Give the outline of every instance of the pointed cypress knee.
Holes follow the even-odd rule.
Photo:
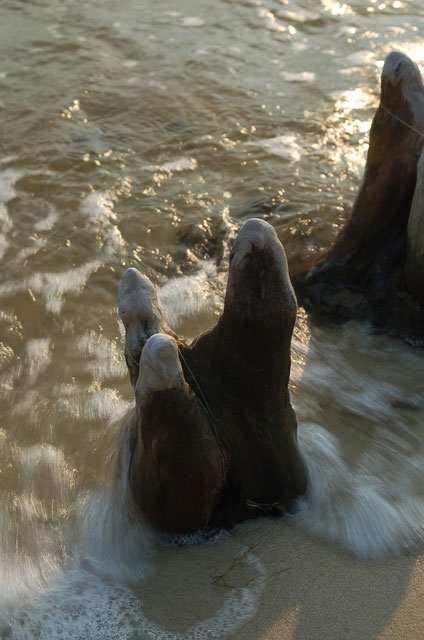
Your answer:
[[[395,235],[406,227],[415,186],[418,160],[424,141],[424,137],[420,132],[424,132],[424,87],[418,66],[405,55],[399,52],[391,52],[387,57],[382,70],[380,103],[372,122],[369,139],[369,146],[365,170],[361,186],[348,220],[328,257],[346,260],[350,253],[364,255],[374,249],[380,250],[386,243],[392,242]]]
[[[135,390],[137,421],[137,438],[130,468],[130,484],[135,501],[150,524],[163,532],[181,534],[192,532],[208,527],[220,498],[225,477],[226,465],[224,456],[215,438],[209,421],[199,401],[185,382],[179,359],[177,342],[171,336],[159,333],[148,339],[141,354],[139,374]]]
[[[297,306],[293,290],[289,279],[286,256],[273,228],[263,220],[251,219],[243,225],[231,251],[228,280],[223,314],[215,328],[202,336],[189,347],[182,350],[187,369],[186,375],[193,389],[200,389],[211,412],[215,429],[229,459],[228,484],[234,493],[238,491],[238,498],[229,503],[234,521],[265,513],[284,513],[291,508],[296,498],[306,491],[306,477],[304,465],[297,446],[297,423],[290,401],[288,386],[290,370],[290,347]]]
[[[390,334],[402,337],[410,343],[420,345],[424,337],[424,320],[415,288],[405,285],[405,278],[410,280],[411,248],[404,271],[408,223],[417,177],[417,164],[424,142],[424,87],[418,67],[404,54],[392,51],[386,59],[381,75],[381,100],[371,126],[369,147],[363,181],[349,217],[334,245],[312,270],[293,276],[293,283],[299,300],[317,322],[336,323],[354,319],[366,320],[375,327]]]
[[[125,329],[125,357],[132,384],[134,388],[138,379],[140,357],[144,345],[149,337],[161,331],[172,333],[166,326],[160,310],[154,286],[149,279],[134,268],[129,268],[124,273],[119,284],[118,312]]]

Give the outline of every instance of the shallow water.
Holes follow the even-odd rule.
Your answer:
[[[293,346],[292,398],[299,420],[299,437],[311,477],[312,490],[291,523],[252,522],[213,543],[177,550],[160,548],[147,530],[128,515],[121,475],[119,421],[132,402],[116,308],[118,282],[126,266],[138,266],[159,288],[159,299],[171,326],[188,339],[214,323],[222,308],[228,249],[241,223],[254,214],[275,225],[294,271],[330,244],[349,211],[363,168],[370,122],[378,102],[380,70],[387,52],[400,48],[419,64],[424,62],[424,10],[420,2],[331,2],[252,0],[208,3],[92,0],[18,2],[9,0],[0,7],[0,106],[3,124],[0,142],[0,576],[0,636],[10,638],[218,638],[241,633],[260,605],[263,585],[283,551],[271,542],[278,526],[292,542],[294,524],[363,559],[407,550],[422,543],[424,446],[424,363],[421,352],[355,324],[335,331],[312,328],[300,310]],[[238,556],[236,586],[227,590],[216,577],[224,574]],[[268,555],[261,556],[255,545],[264,538]]]

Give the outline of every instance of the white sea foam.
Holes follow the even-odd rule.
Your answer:
[[[289,21],[301,23],[310,23],[315,22],[320,20],[321,16],[320,11],[314,11],[297,8],[295,10],[291,10],[283,9],[279,11],[279,15],[283,17]]]
[[[37,595],[61,573],[60,564],[54,554],[43,554],[43,556],[32,559],[24,557],[18,564],[9,558],[2,558],[2,563],[0,569],[0,638],[14,637],[19,638],[29,637],[29,631],[30,625],[28,624],[27,636],[13,635],[15,624],[14,616],[18,605],[23,604],[23,611],[29,599]]]
[[[54,488],[57,498],[62,498],[72,482],[72,475],[66,464],[63,452],[59,449],[51,445],[42,444],[25,448],[20,450],[19,456],[22,468],[21,481],[21,490],[24,495],[31,495],[34,489],[34,484],[37,479],[37,471],[42,467],[48,471],[49,475],[49,485]]]
[[[366,50],[360,50],[344,58],[344,63],[346,67],[355,66],[361,66],[375,62],[375,55],[373,52]]]
[[[55,393],[58,395],[57,404],[60,410],[63,414],[73,418],[91,421],[103,420],[107,422],[113,420],[116,416],[128,410],[129,404],[121,398],[116,390],[111,388],[89,389],[81,388],[80,393],[76,392],[77,385],[69,385],[58,385],[55,389]]]
[[[38,294],[44,301],[47,310],[56,314],[60,312],[65,301],[64,297],[66,293],[75,292],[80,292],[85,285],[88,279],[101,265],[101,261],[92,261],[78,267],[74,267],[61,272],[42,272],[36,273],[22,280],[16,280],[10,279],[6,282],[0,285],[0,297],[5,296],[21,291],[26,291],[30,290],[34,294]]]
[[[90,372],[94,380],[104,380],[123,377],[127,372],[122,353],[121,345],[94,331],[90,331],[83,334],[76,342],[75,348],[80,357],[80,367]]]
[[[355,13],[351,6],[347,5],[347,4],[332,0],[321,0],[322,5],[324,10],[335,16],[351,15]]]
[[[29,340],[26,345],[26,360],[25,364],[26,368],[26,383],[32,385],[35,383],[39,375],[48,365],[51,359],[51,351],[50,346],[51,342],[51,338],[39,338]]]
[[[256,140],[246,143],[248,146],[257,146],[263,149],[270,154],[279,156],[284,159],[289,161],[291,164],[299,161],[302,155],[302,148],[298,143],[294,134],[286,134],[284,135],[280,135],[272,138]]]
[[[52,210],[48,213],[46,217],[39,219],[34,225],[34,229],[37,231],[48,231],[52,229],[58,219],[58,213]]]
[[[125,419],[116,434],[111,455],[104,461],[112,481],[109,488],[86,494],[79,507],[79,537],[71,558],[59,561],[57,555],[40,552],[35,559],[15,556],[0,564],[1,584],[8,587],[0,590],[0,636],[14,640],[60,640],[94,638],[105,640],[112,637],[133,638],[135,625],[140,628],[144,619],[140,611],[140,605],[128,586],[129,582],[138,582],[149,574],[151,544],[149,531],[134,515],[128,493],[127,474],[130,452],[128,445],[131,429],[129,421]],[[32,492],[34,475],[40,464],[46,465],[56,482],[65,466],[62,452],[50,446],[42,445],[23,450],[20,457],[25,468],[25,479],[19,509],[25,516],[33,512],[40,516],[40,506]],[[44,538],[50,533],[45,530]],[[44,548],[50,546],[44,541]]]
[[[84,198],[81,204],[81,211],[88,220],[90,226],[101,239],[102,245],[102,251],[109,255],[113,255],[119,253],[124,245],[124,240],[118,227],[115,223],[117,220],[117,216],[114,210],[114,205],[117,197],[112,190],[102,192],[94,191]]]
[[[5,253],[10,244],[10,242],[8,241],[4,235],[0,234],[0,259],[2,259]],[[0,206],[0,216],[1,214],[1,204]]]
[[[17,193],[15,188],[15,184],[24,174],[24,172],[10,168],[7,168],[0,172],[0,202],[5,203],[16,197]]]
[[[424,391],[422,384],[424,365],[421,357],[402,343],[380,336],[373,336],[363,327],[353,324],[341,330],[329,332],[317,329],[312,333],[309,350],[301,350],[306,359],[304,368],[294,364],[292,381],[295,387],[293,397],[299,420],[299,444],[306,463],[309,477],[308,491],[295,518],[300,525],[347,549],[362,558],[380,558],[424,542],[424,491],[421,486],[424,470]],[[295,355],[298,344],[294,342]]]
[[[0,259],[3,257],[10,244],[8,237],[8,234],[13,226],[13,222],[8,212],[7,203],[14,198],[17,194],[15,187],[15,182],[24,175],[22,171],[8,168],[0,171]]]
[[[309,485],[306,497],[300,501],[300,512],[294,517],[300,525],[347,549],[362,558],[381,558],[389,553],[398,552],[423,539],[424,509],[424,501],[422,497],[413,494],[409,495],[405,484],[401,487],[397,478],[398,464],[391,469],[385,467],[381,476],[373,472],[376,463],[373,457],[371,466],[359,463],[353,470],[347,465],[337,439],[320,425],[300,425],[299,434],[300,446],[308,469]],[[391,477],[391,483],[386,482]]]
[[[122,640],[132,640],[134,636],[134,629],[139,628],[141,620],[139,603],[129,590],[119,585],[104,582],[99,577],[77,565],[68,569],[45,585],[41,584],[41,589],[32,591],[24,597],[17,611],[10,607],[5,610],[3,628],[0,620],[0,634],[3,629],[2,637],[12,640],[83,640],[88,638],[95,640],[108,640],[113,637]],[[139,640],[145,640],[146,636],[138,635]]]
[[[299,82],[314,83],[316,78],[316,74],[312,72],[305,71],[299,72],[295,72],[281,71],[280,74],[283,79],[289,82]]]
[[[195,170],[198,166],[195,158],[189,157],[181,157],[168,162],[158,165],[149,165],[145,167],[146,170],[163,172],[165,173],[169,173],[187,171]]]
[[[3,232],[10,229],[13,225],[12,226],[12,221],[8,213],[5,203],[0,201],[0,221],[1,227]]]
[[[176,330],[189,318],[197,318],[202,311],[213,308],[215,304],[215,294],[212,285],[213,279],[216,274],[216,269],[212,263],[207,262],[203,262],[198,273],[190,276],[185,276],[172,278],[165,283],[158,291],[158,300],[162,311],[168,323]]]
[[[74,555],[81,564],[94,570],[98,575],[121,584],[138,582],[151,573],[150,558],[152,551],[152,535],[148,527],[144,525],[133,504],[128,482],[128,473],[132,452],[130,447],[134,426],[131,413],[128,409],[112,439],[110,448],[105,459],[105,474],[109,481],[108,487],[89,494],[82,501],[79,508],[80,536],[79,543]]]
[[[22,268],[22,265],[27,261],[29,257],[36,255],[42,248],[46,246],[47,242],[47,237],[32,237],[30,245],[19,250],[9,262],[9,268],[18,270]]]
[[[78,267],[71,268],[63,272],[51,273],[38,273],[31,276],[28,280],[28,287],[45,299],[46,309],[55,313],[59,313],[64,303],[64,295],[69,292],[79,292],[85,285],[90,275],[96,271],[101,264],[100,261],[92,261]]]
[[[195,27],[202,26],[204,25],[204,21],[202,18],[194,16],[191,16],[187,17],[181,18],[180,23],[182,26]]]

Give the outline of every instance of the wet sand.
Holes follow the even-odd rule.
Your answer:
[[[392,557],[377,562],[359,560],[352,554],[302,531],[287,520],[257,520],[240,526],[230,535],[213,543],[177,549],[165,549],[157,556],[153,575],[143,586],[143,612],[152,625],[150,633],[166,638],[215,638],[226,637],[242,640],[385,640],[403,638],[422,639],[424,631],[424,612],[422,608],[424,593],[424,556],[419,551]]]
[[[423,558],[419,555],[404,556],[377,562],[360,561],[348,554],[321,543],[306,535],[297,536],[293,529],[278,537],[280,543],[293,547],[293,553],[285,553],[292,569],[266,590],[258,615],[263,632],[254,620],[245,638],[288,639],[304,640],[315,639],[357,639],[422,638],[424,630],[424,615],[421,604],[424,593]]]

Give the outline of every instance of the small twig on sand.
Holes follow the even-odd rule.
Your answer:
[[[258,580],[256,577],[251,578],[243,585],[238,585],[230,584],[227,580],[230,573],[235,569],[244,565],[245,560],[248,555],[253,552],[261,546],[265,540],[267,536],[262,536],[260,539],[254,542],[236,556],[232,561],[229,567],[222,573],[218,574],[215,568],[214,574],[210,576],[212,584],[219,589],[227,590],[236,589],[241,587],[245,587]],[[264,584],[284,572],[290,569],[290,567],[286,567],[261,580],[260,583]]]

